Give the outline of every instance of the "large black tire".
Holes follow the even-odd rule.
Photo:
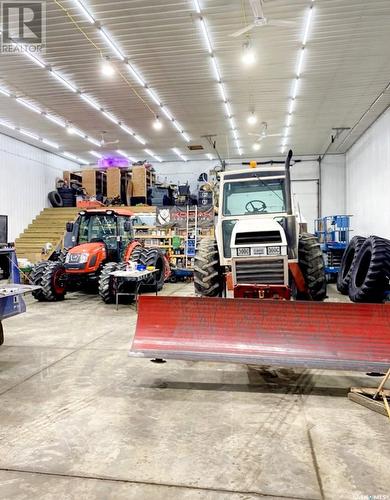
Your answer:
[[[356,259],[351,275],[349,287],[349,297],[354,302],[366,302],[370,303],[383,302],[385,296],[385,292],[388,287],[390,272],[390,241],[376,236],[371,236],[365,240],[361,247]]]
[[[41,279],[42,295],[42,299],[37,299],[43,301],[52,302],[59,301],[64,299],[66,294],[66,290],[65,286],[60,283],[61,275],[65,274],[65,268],[61,262],[54,261],[48,261],[46,267],[44,271]]]
[[[118,270],[119,264],[115,262],[111,262],[106,264],[105,264],[101,272],[99,279],[98,291],[101,298],[106,304],[114,303],[115,301],[114,279],[109,274],[115,271]]]
[[[33,268],[30,277],[30,281],[32,285],[39,286],[41,287],[42,281],[43,276],[46,270],[47,264],[48,266],[48,261],[43,261],[37,263]],[[45,296],[43,291],[40,287],[40,289],[33,291],[32,294],[35,299],[39,301],[46,301]]]
[[[348,295],[349,286],[353,269],[355,265],[358,253],[366,238],[359,236],[354,236],[351,240],[342,257],[340,268],[337,278],[337,290],[344,295]]]
[[[214,297],[222,295],[223,285],[223,281],[222,270],[220,265],[218,249],[216,239],[208,237],[201,240],[196,251],[194,267],[194,283],[196,293],[202,296],[209,297]]]
[[[323,301],[327,296],[327,284],[324,261],[322,251],[317,237],[308,233],[302,233],[299,237],[298,257],[299,265],[309,292],[309,297],[305,296],[305,294],[297,293],[296,299],[300,300],[306,300]]]
[[[140,287],[140,292],[154,292],[157,284],[157,291],[160,291],[163,287],[165,279],[165,264],[164,255],[160,249],[156,248],[143,248],[139,251],[136,247],[131,256],[131,260],[147,267],[152,266],[156,268],[158,272],[146,278],[142,285]]]
[[[48,194],[48,198],[50,202],[53,207],[62,207],[63,205],[63,200],[59,193],[57,191],[53,191]]]

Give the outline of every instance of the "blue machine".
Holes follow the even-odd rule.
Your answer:
[[[347,215],[333,215],[317,219],[314,221],[315,229],[315,233],[319,240],[324,256],[326,274],[331,277],[335,277],[339,271],[343,254],[350,240],[350,224],[351,216]]]
[[[2,324],[2,320],[22,313],[26,311],[26,306],[23,297],[24,294],[29,293],[38,288],[37,286],[25,285],[20,285],[20,274],[15,253],[15,249],[10,247],[0,248],[0,346],[4,341],[4,337]]]

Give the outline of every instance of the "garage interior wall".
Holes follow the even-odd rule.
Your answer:
[[[316,157],[299,157],[304,161],[291,167],[292,187],[292,192],[299,206],[303,217],[308,223],[309,230],[313,232],[313,220],[318,217],[319,205],[319,164]],[[322,162],[321,175],[322,188],[321,193],[321,201],[322,215],[345,214],[345,155],[327,155]],[[198,184],[197,179],[202,172],[208,172],[218,165],[218,161],[203,160],[205,161],[172,162],[154,163],[159,180],[175,183],[183,183],[189,182],[191,190],[195,190]],[[241,163],[250,159],[241,159],[233,161],[228,161],[227,169],[243,169]],[[257,158],[257,161],[266,161],[272,158]],[[272,159],[285,160],[281,157]]]
[[[14,241],[19,235],[31,222],[34,217],[44,208],[50,205],[47,198],[48,193],[55,189],[56,178],[62,177],[62,171],[68,169],[74,169],[78,166],[72,162],[2,134],[0,134],[0,215],[8,215],[8,241]]]
[[[369,236],[373,234],[390,238],[390,205],[389,201],[390,175],[390,107],[359,139],[346,154],[346,190],[347,212],[353,215],[352,224],[355,235]]]

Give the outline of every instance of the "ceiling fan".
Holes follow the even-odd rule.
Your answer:
[[[106,131],[102,131],[101,134],[101,146],[103,147],[115,144],[117,144],[120,142],[119,139],[114,140],[110,141],[108,141],[106,140],[106,136],[107,132]]]
[[[280,133],[276,134],[268,134],[267,129],[268,131],[268,126],[267,122],[262,122],[262,129],[260,134],[252,133],[248,133],[248,135],[257,137],[256,141],[254,142],[260,142],[265,139],[269,137],[279,137],[283,135],[283,134]]]
[[[253,12],[254,18],[254,22],[239,30],[235,32],[230,35],[232,37],[238,37],[248,32],[257,27],[272,26],[283,27],[294,26],[296,23],[292,21],[277,19],[269,19],[264,15],[263,4],[263,0],[249,0]]]

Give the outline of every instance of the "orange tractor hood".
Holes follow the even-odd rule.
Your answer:
[[[86,243],[78,245],[72,248],[67,253],[74,254],[88,253],[90,256],[99,252],[100,252],[103,248],[105,252],[105,247],[104,243],[100,242],[95,242],[91,243]]]

